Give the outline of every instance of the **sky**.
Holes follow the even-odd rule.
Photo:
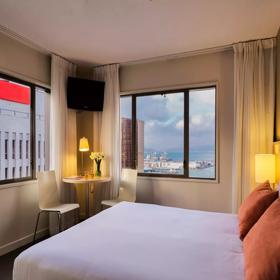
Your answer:
[[[143,96],[137,97],[137,119],[144,121],[144,150],[147,152],[153,151],[164,152],[183,152],[183,144],[184,140],[183,136],[184,128],[184,92],[162,95]],[[190,137],[189,142],[191,151],[203,150],[208,151],[214,150],[215,140],[215,88],[210,89],[190,90],[189,107],[190,120],[189,125]],[[131,97],[123,97],[121,100],[121,117],[131,118]]]

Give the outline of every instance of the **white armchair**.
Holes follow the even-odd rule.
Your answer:
[[[101,207],[105,206],[110,207],[122,201],[136,202],[136,194],[137,174],[137,170],[131,169],[122,169],[120,186],[119,191],[119,195],[117,199],[115,200],[103,200],[101,203]]]
[[[57,213],[58,217],[59,231],[61,231],[61,215],[79,208],[79,204],[62,204],[60,201],[58,191],[57,184],[54,171],[45,171],[43,172],[38,172],[38,176],[39,199],[39,206],[40,212],[38,213],[34,232],[33,243],[35,243],[37,230],[40,218],[40,215],[44,212],[53,212]]]

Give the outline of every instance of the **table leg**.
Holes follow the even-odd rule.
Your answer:
[[[89,196],[90,184],[88,183],[86,183],[85,198],[85,206],[86,218],[89,218],[90,216],[89,201],[90,197]]]
[[[94,202],[94,198],[95,200],[94,193],[95,184],[93,181],[90,187],[90,191],[92,199],[93,207],[95,213]]]

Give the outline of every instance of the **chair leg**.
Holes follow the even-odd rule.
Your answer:
[[[40,211],[37,216],[37,218],[35,228],[33,237],[33,241],[32,244],[34,244],[36,239],[36,235],[39,222],[40,216],[42,212],[43,211]]]

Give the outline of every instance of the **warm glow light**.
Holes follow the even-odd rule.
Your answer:
[[[89,151],[89,146],[88,139],[84,137],[80,139],[79,147],[79,151],[84,152]]]
[[[255,157],[255,179],[257,183],[261,183],[267,180],[269,180],[270,183],[275,183],[275,155],[273,154],[256,154]]]

